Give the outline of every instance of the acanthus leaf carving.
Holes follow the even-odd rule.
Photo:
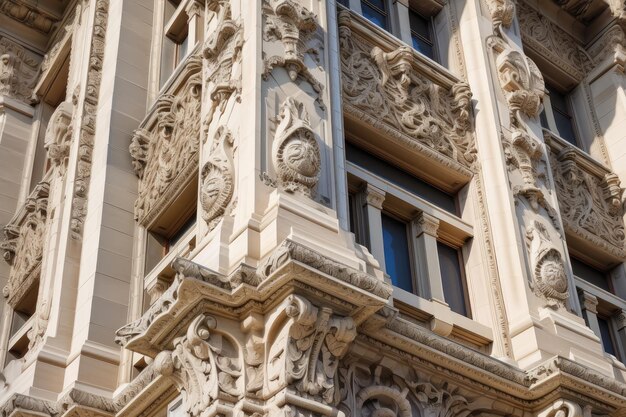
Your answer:
[[[232,150],[234,139],[227,127],[221,125],[218,129],[212,142],[208,160],[203,167],[201,173],[201,181],[200,202],[203,209],[202,216],[211,231],[217,223],[226,212],[231,203],[234,192],[234,165],[232,159]]]
[[[343,84],[344,109],[355,117],[372,123],[375,128],[382,129],[411,146],[429,153],[430,157],[446,165],[459,164],[463,167],[470,167],[476,159],[476,151],[471,130],[471,92],[467,84],[459,80],[446,87],[435,82],[419,70],[419,62],[415,52],[403,45],[389,53],[361,38],[352,17],[343,12],[340,27],[340,44]]]
[[[283,67],[287,72],[290,78],[294,83],[300,76],[309,83],[317,95],[317,101],[321,108],[325,109],[322,97],[323,86],[312,73],[305,62],[305,54],[319,54],[315,47],[311,48],[308,44],[318,28],[316,15],[294,0],[263,0],[263,7],[264,24],[263,33],[263,38],[266,43],[280,41],[282,49],[282,54],[276,55],[265,53],[263,78],[267,80],[274,67]]]
[[[340,360],[346,353],[351,343],[356,336],[356,327],[352,318],[335,315],[329,307],[318,308],[305,298],[297,295],[290,295],[284,302],[284,313],[288,321],[278,337],[279,339],[269,347],[267,367],[267,375],[270,389],[276,389],[286,384],[293,387],[302,394],[317,398],[328,404],[336,404],[339,399],[339,393],[336,389],[337,368]]]
[[[531,260],[532,272],[533,280],[531,286],[536,293],[546,299],[551,307],[563,307],[565,302],[569,295],[567,278],[565,270],[565,264],[561,252],[555,248],[552,242],[548,231],[545,225],[539,220],[535,220],[532,225],[527,228],[526,233],[526,238],[528,250]]]
[[[278,123],[272,148],[272,156],[274,167],[277,173],[279,186],[287,192],[300,192],[309,196],[319,180],[321,165],[321,158],[320,149],[315,134],[310,125],[307,112],[302,103],[290,97],[282,103],[278,117]]]
[[[185,335],[177,338],[173,341],[174,351],[166,350],[159,353],[155,359],[155,370],[163,375],[172,379],[182,393],[184,406],[189,417],[198,417],[211,405],[213,401],[223,396],[238,398],[242,395],[241,365],[239,354],[236,347],[227,336],[217,332],[217,319],[211,316],[201,314],[194,319],[189,326]]]

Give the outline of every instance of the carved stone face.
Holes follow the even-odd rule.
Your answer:
[[[284,152],[284,162],[289,168],[307,177],[312,177],[316,175],[320,165],[319,156],[316,147],[306,138],[300,135],[294,137],[285,145]]]
[[[548,285],[557,291],[562,293],[567,291],[567,283],[563,263],[559,259],[555,259],[555,257],[550,257],[542,264],[541,269],[541,276],[544,283]]]

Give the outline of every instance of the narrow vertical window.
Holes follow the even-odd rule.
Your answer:
[[[409,8],[409,18],[413,48],[424,55],[434,60],[435,58],[435,51],[433,39],[432,23],[431,19],[426,18]]]
[[[553,88],[549,86],[547,87],[549,94],[550,102],[555,124],[555,127],[559,136],[573,145],[578,146],[578,142],[576,137],[573,119],[567,99],[566,95],[560,93]]]
[[[612,332],[610,323],[607,319],[600,317],[597,318],[600,330],[602,342],[603,347],[605,352],[610,354],[617,357],[615,345]]]
[[[386,272],[391,278],[393,285],[413,293],[413,288],[409,246],[407,228],[407,224],[388,215],[383,213],[382,218],[384,252]]]
[[[437,245],[442,282],[443,290],[446,303],[450,306],[451,310],[461,315],[468,316],[468,311],[466,299],[465,279],[461,262],[461,256],[458,249],[449,246],[438,241]]]

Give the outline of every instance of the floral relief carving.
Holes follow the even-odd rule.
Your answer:
[[[82,235],[83,225],[87,212],[87,199],[91,176],[91,167],[96,125],[96,119],[102,75],[102,66],[104,57],[105,39],[108,21],[109,0],[97,0],[95,4],[95,18],[92,32],[86,88],[82,110],[80,114],[81,120],[78,150],[78,159],[75,178],[70,227],[72,239],[80,239]]]
[[[321,167],[321,158],[320,149],[315,134],[311,128],[307,112],[302,103],[290,97],[282,103],[278,117],[278,123],[272,148],[272,156],[274,167],[277,173],[279,186],[287,192],[300,192],[310,197],[313,188],[318,184]]]
[[[435,151],[434,158],[439,159],[444,156],[468,168],[476,160],[474,143],[471,131],[471,91],[466,83],[458,81],[447,88],[436,83],[419,71],[415,53],[408,47],[402,46],[395,50],[386,52],[362,39],[357,31],[352,29],[352,18],[343,17],[340,27],[340,50],[343,80],[344,109],[358,118],[372,123],[376,128],[380,128],[419,147]]]
[[[0,37],[0,96],[6,96],[14,98],[29,104],[31,103],[32,91],[35,85],[39,71],[40,59],[22,47],[5,37]]]
[[[218,107],[223,111],[228,99],[234,94],[239,98],[241,87],[240,75],[235,72],[236,63],[240,62],[243,43],[243,27],[240,20],[233,20],[231,9],[230,0],[212,0],[207,2],[206,9],[208,13],[212,13],[213,17],[216,21],[215,27],[208,36],[204,46],[205,72],[205,77],[208,83],[208,95],[211,101],[211,108],[207,117],[207,123],[211,122],[214,113]]]
[[[47,215],[49,188],[48,182],[41,182],[35,188],[24,204],[23,208],[15,219],[4,228],[5,240],[0,242],[0,247],[4,252],[4,259],[11,267],[8,283],[3,289],[3,294],[11,305],[19,300],[22,294],[30,287],[32,282],[38,279],[38,270],[40,266],[43,254],[43,244]]]
[[[213,229],[217,223],[225,213],[229,207],[231,203],[234,191],[234,167],[232,157],[232,150],[234,139],[227,127],[221,126],[217,131],[212,142],[208,160],[203,167],[201,173],[201,187],[200,202],[203,209],[202,217],[207,223],[209,230]]]
[[[297,295],[290,295],[284,302],[284,312],[288,320],[275,341],[268,346],[267,376],[270,390],[282,388],[285,384],[294,386],[298,392],[317,398],[328,404],[336,404],[339,398],[335,383],[339,361],[345,354],[356,335],[356,327],[352,318],[335,315],[329,307],[318,308],[305,298]]]
[[[194,55],[186,64],[188,78],[180,91],[175,94],[164,94],[158,100],[156,106],[156,123],[151,129],[141,128],[135,132],[130,148],[136,172],[140,178],[138,198],[135,205],[135,216],[142,223],[149,222],[162,208],[196,171],[198,166],[198,152],[201,126],[200,115],[202,83],[200,71],[201,59]]]
[[[263,77],[267,80],[274,67],[283,67],[289,75],[290,79],[294,82],[300,77],[307,81],[317,94],[317,102],[324,108],[321,95],[323,86],[311,72],[305,62],[305,54],[318,55],[317,47],[310,47],[309,42],[317,30],[316,15],[294,0],[263,0],[263,8],[264,26],[263,30],[264,50],[264,68]],[[282,52],[275,51],[278,47]],[[280,46],[275,45],[280,41]]]
[[[535,220],[526,230],[526,240],[531,263],[533,279],[531,286],[537,295],[544,297],[548,302],[551,307],[560,307],[564,305],[565,301],[569,295],[567,278],[562,254],[552,243],[549,233],[545,225],[540,220]]]
[[[598,176],[586,171],[579,165],[576,151],[569,147],[562,150],[558,155],[552,154],[551,162],[562,217],[566,231],[590,241],[618,257],[623,257],[626,253],[624,246],[626,236],[623,218],[623,210],[621,199],[623,191],[620,186],[619,178],[614,173],[606,173],[602,176]]]
[[[518,17],[523,40],[525,44],[554,64],[575,78],[580,81],[593,65],[592,59],[582,47],[573,38],[560,28],[524,2],[518,2]]]
[[[171,378],[180,390],[183,397],[183,404],[189,417],[198,417],[220,396],[224,395],[238,399],[242,393],[241,363],[238,348],[228,337],[217,332],[217,320],[211,316],[200,314],[192,321],[187,330],[186,335],[175,339],[173,343],[175,349],[162,351],[155,359],[155,367],[156,371],[167,377]]]
[[[70,143],[72,132],[71,124],[73,115],[73,103],[64,101],[57,107],[51,117],[46,130],[45,137],[45,141],[44,145],[50,159],[54,166],[58,166],[61,172],[64,173],[67,167],[67,161],[69,154]]]

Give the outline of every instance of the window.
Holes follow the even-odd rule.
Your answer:
[[[180,5],[180,1],[168,0],[164,4],[165,10],[164,14],[165,20],[164,33],[165,35],[163,41],[161,55],[160,86],[163,86],[168,79],[172,74],[177,65],[182,61],[189,51],[189,41],[187,20],[188,16],[183,10],[176,7]]]
[[[435,51],[433,39],[432,19],[423,17],[423,16],[412,9],[409,9],[409,18],[412,42],[413,48],[424,55],[434,60],[435,58]]]
[[[361,5],[363,16],[369,20],[376,25],[386,30],[390,29],[389,28],[389,18],[387,9],[386,0],[362,0]]]
[[[609,278],[605,273],[573,257],[570,258],[574,275],[579,278],[608,292],[613,292],[612,289]]]
[[[465,278],[463,274],[462,260],[462,256],[459,250],[439,241],[437,244],[438,248],[439,262],[445,301],[453,311],[464,316],[469,316],[468,305],[466,298],[467,293],[466,289]]]
[[[617,357],[619,356],[617,352],[614,333],[612,328],[612,324],[609,318],[598,316],[597,319],[599,327],[600,332],[600,336],[604,350],[607,353]]]
[[[384,213],[381,215],[384,250],[385,266],[386,272],[391,278],[392,284],[407,291],[414,292],[409,250],[408,229],[407,223],[397,219],[388,214]]]
[[[21,359],[28,352],[29,346],[28,332],[32,326],[32,319],[37,307],[37,303],[39,287],[39,279],[36,279],[21,299],[17,303],[13,309],[9,337],[8,354],[6,359],[5,366],[11,361],[17,359]]]
[[[578,146],[578,141],[575,131],[575,127],[569,104],[569,98],[552,87],[546,84],[547,94],[544,99],[544,109],[541,114],[540,118],[542,126],[547,129],[558,135],[574,146]]]

